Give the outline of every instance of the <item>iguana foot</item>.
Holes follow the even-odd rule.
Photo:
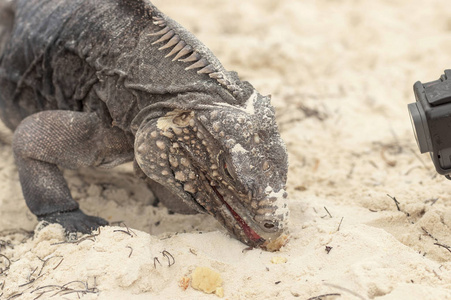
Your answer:
[[[99,227],[102,226],[108,225],[107,221],[99,217],[91,216],[85,214],[79,209],[74,210],[66,212],[59,212],[53,213],[43,216],[37,217],[40,221],[42,220],[51,223],[57,223],[61,225],[65,229],[67,233],[78,232],[88,234]]]

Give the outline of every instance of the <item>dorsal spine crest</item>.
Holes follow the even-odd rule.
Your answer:
[[[215,79],[218,83],[224,87],[236,98],[243,94],[243,90],[234,81],[216,58],[212,55],[205,55],[208,50],[205,46],[196,47],[195,45],[190,45],[189,41],[182,36],[187,34],[179,32],[179,26],[174,26],[176,23],[165,16],[163,16],[155,10],[152,10],[152,16],[153,24],[162,28],[162,29],[148,35],[159,37],[151,44],[153,45],[165,43],[157,49],[161,51],[172,47],[171,51],[164,57],[169,58],[174,56],[172,60],[190,64],[184,69],[187,70],[198,69],[197,74],[208,74],[210,78]]]

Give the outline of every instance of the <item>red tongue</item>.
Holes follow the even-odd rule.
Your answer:
[[[249,227],[246,223],[231,207],[224,199],[222,196],[214,186],[211,186],[214,191],[218,197],[227,207],[232,214],[236,221],[239,223],[248,238],[249,237],[253,242],[257,242],[259,241],[264,242],[264,239],[259,236],[254,230]]]
[[[255,231],[251,229],[241,217],[232,209],[228,203],[224,201],[222,197],[220,197],[220,198],[227,207],[232,214],[233,216],[243,229],[246,235],[253,241],[263,240]],[[214,190],[218,193],[216,190],[216,189]]]
[[[263,240],[256,232],[252,230],[238,214],[226,203],[226,205],[231,212],[234,217],[238,222],[243,229],[245,233],[248,237],[254,241]]]

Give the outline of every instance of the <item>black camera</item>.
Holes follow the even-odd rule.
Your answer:
[[[451,168],[451,70],[445,70],[445,74],[440,77],[440,79],[426,83],[416,82],[414,85],[414,91],[417,102],[408,104],[408,109],[410,114],[413,130],[421,153],[430,152],[431,157],[438,173],[444,175],[450,180]]]

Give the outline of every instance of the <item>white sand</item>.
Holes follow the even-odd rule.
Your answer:
[[[451,61],[451,10],[447,1],[389,0],[379,1],[283,0],[214,1],[210,0],[170,1],[154,1],[161,9],[191,30],[214,51],[228,69],[235,70],[264,94],[272,93],[280,128],[290,154],[289,190],[291,215],[289,243],[276,254],[260,250],[244,251],[245,245],[228,236],[212,217],[168,215],[165,207],[151,207],[153,197],[143,183],[134,178],[129,164],[111,172],[80,171],[66,173],[74,196],[86,212],[99,215],[111,221],[124,221],[138,236],[115,231],[117,227],[103,228],[100,235],[77,244],[53,244],[64,240],[60,226],[52,225],[38,231],[32,239],[23,240],[24,234],[0,234],[0,241],[9,239],[14,246],[0,246],[0,253],[12,261],[10,269],[0,276],[0,299],[23,293],[18,299],[32,299],[47,291],[40,299],[47,299],[59,290],[47,285],[63,285],[75,280],[86,282],[99,293],[73,293],[65,295],[65,299],[156,299],[216,299],[216,295],[208,295],[189,287],[185,291],[178,286],[179,280],[191,273],[198,266],[207,266],[220,273],[224,281],[224,299],[305,299],[324,294],[341,294],[322,299],[451,299],[451,252],[433,243],[451,245],[451,182],[437,175],[427,154],[420,156],[412,133],[406,105],[414,100],[412,85],[416,80],[429,81],[438,78]],[[22,197],[10,146],[4,145],[0,147],[0,231],[21,228],[34,231],[37,221],[28,210]],[[287,258],[286,264],[272,264],[270,260],[275,256]],[[67,288],[86,290],[82,283],[70,283]],[[175,258],[175,264],[170,266],[165,250]],[[401,212],[387,194],[399,200]],[[5,268],[6,260],[0,257],[0,269]],[[43,268],[41,259],[49,259]]]

